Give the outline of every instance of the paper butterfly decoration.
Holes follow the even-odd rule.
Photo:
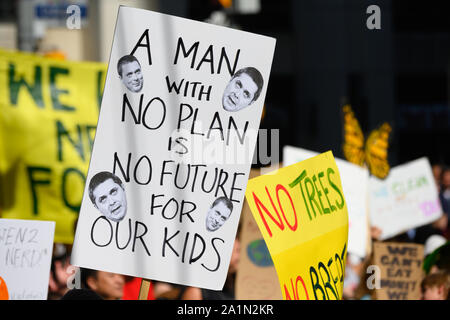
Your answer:
[[[348,161],[361,166],[367,165],[370,173],[378,178],[383,179],[388,175],[390,168],[388,161],[388,156],[389,136],[392,129],[390,125],[386,122],[381,125],[378,129],[374,129],[369,135],[366,141],[364,135],[358,122],[350,105],[346,105],[343,107],[344,119],[344,137],[343,150],[344,156]]]

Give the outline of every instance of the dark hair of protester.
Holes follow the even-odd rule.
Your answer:
[[[117,66],[117,70],[119,75],[122,76],[122,68],[123,64],[130,63],[136,61],[140,66],[140,64],[136,57],[132,55],[126,55],[122,57],[121,57],[118,62]]]
[[[89,196],[91,200],[94,205],[96,204],[95,201],[94,191],[97,186],[105,181],[109,179],[111,179],[117,184],[124,188],[121,179],[112,173],[105,171],[97,173],[90,181],[89,186]]]
[[[83,288],[81,289],[73,289],[68,291],[61,299],[62,300],[103,300],[97,293],[90,289]]]
[[[217,205],[218,203],[223,202],[230,210],[231,212],[233,209],[233,205],[231,201],[227,197],[223,196],[218,198],[212,203],[211,207],[213,207]]]
[[[233,79],[244,73],[246,74],[254,81],[258,88],[253,97],[252,101],[256,101],[258,98],[262,90],[264,81],[262,76],[261,74],[256,68],[252,67],[247,67],[237,71],[233,76],[232,79]]]

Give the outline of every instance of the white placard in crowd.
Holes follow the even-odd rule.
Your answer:
[[[340,175],[345,198],[347,202],[349,221],[348,252],[356,255],[361,258],[365,257],[366,253],[368,234],[368,224],[367,201],[368,181],[369,177],[368,170],[341,159],[335,158],[336,164],[339,170]],[[304,149],[290,146],[283,147],[283,165],[287,166],[318,155],[320,153]]]
[[[382,232],[380,240],[384,240],[390,238],[414,228],[431,223],[439,218],[443,214],[439,201],[438,193],[430,164],[427,158],[421,158],[416,160],[391,168],[389,174],[386,179],[382,180],[375,177],[371,176],[369,180],[369,194],[370,216],[371,225],[380,228]]]
[[[53,244],[55,226],[55,222],[49,221],[0,219],[0,296],[4,298],[8,297],[9,300],[47,300]]]
[[[72,258],[73,265],[145,278],[217,290],[223,289],[242,207],[268,83],[276,39],[250,33],[139,9],[120,6],[119,10],[95,140],[77,227]]]

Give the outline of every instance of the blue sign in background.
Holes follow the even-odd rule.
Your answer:
[[[37,18],[44,19],[65,19],[72,14],[66,12],[67,8],[70,4],[40,4],[35,7],[35,14]],[[87,5],[77,4],[80,9],[80,17],[83,19],[87,17]]]

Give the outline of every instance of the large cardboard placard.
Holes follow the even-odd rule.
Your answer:
[[[272,174],[268,174],[249,180],[246,192],[246,197],[253,215],[268,247],[277,272],[284,299],[304,300],[315,299],[341,299],[342,295],[347,249],[348,227],[348,218],[347,207],[338,170],[331,151],[325,153],[290,166],[282,168]]]
[[[280,300],[282,297],[276,271],[269,252],[262,235],[246,201],[244,201],[242,212],[241,230],[240,235],[241,251],[239,265],[236,277],[236,299],[241,300]],[[250,178],[256,177],[260,174],[258,169],[251,169]]]
[[[55,222],[48,221],[4,219],[0,219],[0,298],[12,300],[46,300],[47,298],[55,227]]]
[[[0,190],[0,216],[10,219],[44,220],[56,222],[55,242],[72,244],[74,239],[74,225],[79,213],[88,166],[98,118],[101,97],[106,71],[106,64],[87,62],[76,62],[51,59],[29,53],[0,50]]]
[[[120,7],[118,15],[97,130],[75,239],[72,263],[79,266],[186,285],[218,290],[223,288],[241,211],[274,51],[275,39],[135,8]]]
[[[344,194],[347,204],[349,221],[348,242],[348,252],[363,258],[367,255],[367,251],[369,235],[368,231],[369,227],[368,208],[368,204],[367,199],[369,174],[367,169],[353,164],[347,161],[335,157],[336,164],[339,170]],[[301,148],[289,146],[283,147],[283,164],[287,166],[318,155],[319,153]]]
[[[381,242],[374,242],[374,264],[379,267],[381,272],[380,277],[380,288],[375,290],[375,295],[378,300],[417,300],[421,298],[421,291],[420,284],[424,276],[422,266],[424,255],[424,245],[409,243]]]
[[[431,167],[427,158],[422,158],[391,168],[389,175],[384,181],[372,176],[369,180],[369,194],[370,216],[371,225],[378,227],[382,232],[380,240],[384,240],[390,238],[414,228],[428,224],[438,219],[442,215],[442,211],[439,200],[436,186],[432,172]]]

